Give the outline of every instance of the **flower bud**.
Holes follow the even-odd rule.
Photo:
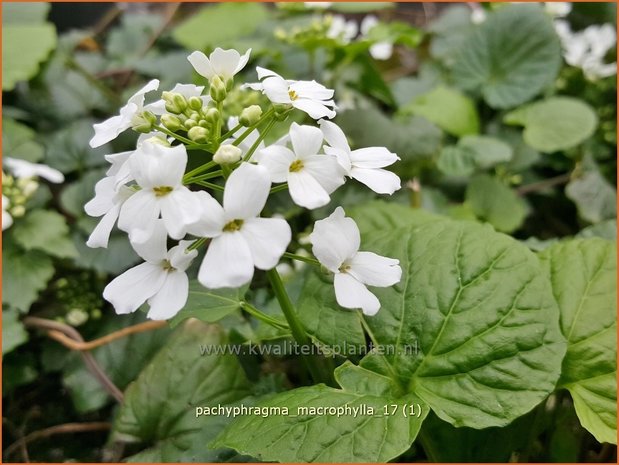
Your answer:
[[[226,97],[227,92],[226,91],[226,85],[219,76],[214,76],[210,82],[210,96],[215,102],[219,102],[223,101]]]
[[[197,143],[206,143],[208,140],[208,131],[204,128],[199,126],[195,126],[188,130],[187,134],[189,139]]]
[[[24,216],[24,215],[26,211],[24,206],[22,205],[18,205],[12,208],[11,208],[10,212],[11,216],[15,217],[15,218]]]
[[[149,138],[143,141],[143,143],[146,142],[153,144],[161,145],[165,147],[169,147],[171,146],[170,144],[164,135],[156,135],[154,136]]]
[[[229,144],[225,144],[220,146],[216,152],[213,157],[213,162],[220,164],[231,164],[236,162],[240,160],[242,155],[242,150],[234,145]]]
[[[165,127],[171,131],[175,132],[181,128],[183,124],[180,119],[176,116],[171,114],[165,114],[161,116],[161,122]]]
[[[145,111],[141,113],[134,115],[132,119],[132,129],[138,132],[143,133],[148,133],[152,131],[154,126],[156,122],[156,117],[153,113],[148,111]]]
[[[220,114],[218,110],[214,108],[210,108],[206,113],[205,118],[209,123],[214,124],[219,120],[220,116]]]
[[[162,98],[165,102],[165,107],[168,112],[175,114],[180,114],[184,112],[188,105],[186,98],[182,94],[169,92],[162,92]]]
[[[192,96],[188,101],[188,104],[191,109],[197,111],[201,110],[203,106],[203,102],[201,98],[196,96]]]
[[[246,127],[252,126],[252,125],[256,124],[262,115],[262,110],[260,106],[256,105],[251,105],[243,110],[239,118],[239,123]]]
[[[184,127],[188,130],[194,127],[195,126],[197,126],[197,122],[196,121],[191,119],[187,119],[184,123]]]
[[[204,119],[200,119],[198,122],[198,125],[203,127],[208,128],[210,125],[208,121]]]

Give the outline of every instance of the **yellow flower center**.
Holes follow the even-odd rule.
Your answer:
[[[173,187],[167,186],[159,186],[153,188],[154,194],[155,192],[156,197],[162,197],[169,194],[169,193],[173,191]]]
[[[224,226],[223,231],[226,232],[235,232],[240,230],[244,222],[242,219],[236,219],[229,222]]]
[[[351,266],[345,263],[340,266],[339,271],[342,273],[347,273],[351,268]]]
[[[304,165],[302,161],[297,159],[292,162],[289,167],[289,172],[297,172],[301,171],[304,167]]]
[[[166,260],[163,260],[162,267],[166,272],[176,271],[176,270],[171,264],[169,260],[165,259]]]
[[[298,97],[297,92],[291,89],[288,92],[289,96],[292,101],[296,100]]]

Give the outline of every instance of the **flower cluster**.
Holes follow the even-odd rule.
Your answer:
[[[308,258],[285,253],[292,239],[292,230],[284,218],[263,216],[269,195],[287,190],[293,202],[304,208],[313,209],[327,205],[333,192],[351,178],[382,194],[391,194],[401,187],[399,177],[384,169],[399,159],[383,146],[352,150],[342,130],[329,120],[335,116],[334,91],[314,81],[289,81],[270,70],[257,67],[258,82],[241,85],[243,92],[261,92],[271,102],[267,109],[253,104],[235,114],[226,114],[224,101],[235,93],[234,77],[249,63],[250,51],[242,55],[236,51],[217,49],[209,56],[194,51],[188,58],[195,70],[209,81],[209,87],[179,84],[148,104],[145,98],[159,88],[159,81],[153,80],[133,95],[116,116],[94,126],[95,134],[90,143],[92,147],[104,145],[129,128],[140,133],[135,150],[107,155],[110,165],[105,177],[95,185],[95,197],[86,204],[85,212],[101,219],[86,243],[91,247],[106,247],[114,225],[127,234],[133,249],[145,261],[117,277],[105,287],[104,296],[120,314],[132,312],[147,302],[150,308],[147,316],[153,319],[169,319],[182,309],[187,301],[189,281],[187,273],[193,261],[203,254],[197,275],[198,282],[210,289],[239,287],[250,282],[256,270],[273,270],[285,254],[290,258]],[[340,306],[373,315],[380,309],[380,302],[365,286],[387,287],[400,281],[401,271],[397,260],[359,251],[360,237],[356,223],[339,207],[327,218],[316,222],[310,237],[313,253],[323,268],[334,274],[335,295]],[[291,111],[303,111],[316,125],[291,124],[288,133],[271,145],[265,144],[265,137],[276,121],[285,121]],[[200,165],[188,171],[188,151],[200,155],[191,161],[202,160]]]

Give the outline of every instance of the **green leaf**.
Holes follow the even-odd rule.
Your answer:
[[[417,97],[413,101],[413,102],[405,106],[402,111],[407,112],[424,117],[452,135],[461,136],[468,134],[475,134],[479,132],[479,117],[473,101],[465,95],[454,89],[441,85],[428,92]]]
[[[458,145],[463,148],[470,150],[473,154],[473,159],[476,166],[481,169],[488,169],[500,163],[505,163],[511,161],[513,154],[513,150],[509,145],[502,141],[492,137],[486,136],[465,136],[459,140]]]
[[[141,13],[130,13],[122,15],[121,23],[119,27],[112,29],[108,36],[107,43],[107,53],[115,60],[122,64],[134,65],[135,61],[140,58],[149,47],[149,43],[162,25],[163,17],[159,14],[139,12]]]
[[[141,258],[134,251],[130,244],[126,234],[119,233],[111,235],[107,248],[91,248],[86,245],[87,236],[76,231],[72,237],[74,245],[78,251],[78,256],[74,259],[74,263],[80,267],[114,275],[119,274],[133,265],[141,262]],[[94,221],[88,221],[90,230],[94,229]],[[88,220],[94,220],[89,217]]]
[[[208,47],[233,45],[235,40],[251,35],[262,22],[266,21],[269,16],[267,8],[263,5],[258,3],[222,3],[215,5],[203,7],[200,11],[178,26],[173,30],[172,35],[177,42],[190,50],[203,50]]]
[[[3,356],[14,350],[17,347],[28,341],[28,334],[24,328],[23,324],[19,320],[19,314],[17,310],[9,308],[2,311],[2,352]]]
[[[505,115],[504,120],[507,124],[521,125],[525,127],[523,135],[525,142],[536,150],[547,153],[568,149],[581,143],[590,137],[594,132],[597,126],[597,117],[593,109],[583,101],[569,97],[552,97],[547,99],[533,103],[517,109]]]
[[[335,389],[321,384],[297,389],[278,394],[257,405],[263,407],[287,409],[289,413],[264,417],[252,415],[237,418],[216,440],[212,445],[216,447],[228,446],[264,461],[295,462],[385,462],[396,457],[408,449],[415,438],[428,411],[425,405],[418,405],[422,401],[411,395],[397,398],[384,391],[390,385],[389,380],[347,363],[336,370],[336,378],[343,389]],[[340,417],[333,414],[317,414],[312,408],[342,408]],[[411,405],[421,410],[419,417],[409,415],[405,417],[402,412]],[[384,415],[385,405],[391,414],[391,407],[398,410],[392,415]],[[345,408],[351,409],[348,414],[343,413]],[[352,414],[353,409],[357,409],[357,415]]]
[[[566,187],[565,192],[567,197],[575,203],[580,217],[592,223],[598,223],[604,220],[609,219],[616,218],[617,210],[616,195],[616,188],[607,181],[602,175],[597,168],[593,169],[588,169],[579,176],[571,180]]]
[[[511,232],[518,229],[522,224],[527,214],[526,204],[516,193],[502,182],[496,178],[488,175],[478,175],[471,179],[466,191],[466,202],[469,203],[473,211],[478,218],[491,224],[499,231],[506,232]]]
[[[48,3],[39,2],[17,3],[10,2],[2,5],[2,21],[4,25],[13,24],[18,24],[41,23],[46,20],[50,7]]]
[[[476,168],[474,160],[474,154],[470,149],[459,146],[445,146],[441,151],[437,160],[437,168],[446,175],[460,177],[469,176],[474,173]]]
[[[541,256],[546,264],[555,297],[559,305],[561,329],[567,341],[567,353],[564,359],[559,386],[568,389],[572,396],[577,414],[583,426],[595,436],[599,442],[617,443],[616,375],[617,326],[616,319],[616,281],[617,277],[616,256],[616,243],[596,238],[571,240],[556,244],[542,252]]]
[[[13,226],[13,236],[16,242],[28,251],[35,250],[39,250],[58,258],[77,257],[78,253],[73,243],[68,235],[69,231],[65,218],[60,214],[54,211],[46,210],[36,210],[29,213],[22,219]]]
[[[114,424],[113,437],[124,442],[139,442],[150,446],[141,456],[156,457],[163,460],[212,462],[217,460],[223,451],[207,450],[206,443],[217,433],[210,416],[197,418],[195,408],[230,404],[243,398],[249,393],[249,384],[239,363],[234,355],[201,355],[200,345],[224,345],[226,341],[223,331],[217,326],[208,326],[196,320],[189,320],[175,331],[164,347],[159,351],[134,382],[128,388]],[[223,419],[214,417],[215,421],[221,423]]]
[[[428,29],[433,35],[430,45],[430,52],[432,56],[448,65],[453,65],[455,59],[462,43],[467,37],[475,26],[471,21],[471,12],[470,8],[464,5],[450,5],[441,12],[440,16],[429,25]]]
[[[13,90],[17,82],[30,79],[38,73],[40,63],[44,61],[56,45],[56,32],[54,26],[46,23],[42,24],[31,23],[23,24],[3,24],[2,33],[2,90]]]
[[[89,168],[101,166],[107,164],[103,154],[110,153],[110,146],[107,144],[96,149],[91,148],[88,143],[92,135],[92,126],[95,121],[88,119],[79,119],[57,131],[46,139],[47,152],[45,162],[50,166],[59,170],[64,173],[68,173],[74,171],[78,171],[82,172]]]
[[[452,69],[452,77],[457,85],[466,90],[480,92],[485,100],[491,107],[500,109],[511,108],[528,101],[540,93],[555,80],[561,64],[561,48],[551,20],[538,5],[509,5],[491,12],[484,23],[472,30],[460,44],[459,51]]]
[[[188,318],[196,318],[207,323],[212,323],[218,321],[232,313],[241,309],[241,304],[247,290],[247,286],[234,289],[221,289],[215,290],[207,289],[200,284],[197,280],[191,280],[189,286],[189,294],[187,302],[185,306],[170,322],[172,327],[176,326],[182,321]]]
[[[329,8],[334,11],[337,11],[343,13],[365,13],[387,9],[393,9],[396,5],[392,2],[334,2]]]
[[[4,156],[26,160],[32,162],[38,162],[43,158],[44,150],[42,146],[34,140],[35,136],[35,132],[30,128],[11,119],[5,119],[2,123],[2,149]]]
[[[3,247],[2,302],[23,312],[27,312],[33,302],[37,299],[39,292],[45,289],[47,283],[54,273],[54,268],[49,256],[37,250],[24,251],[11,242],[3,238]]]
[[[361,248],[399,259],[403,270],[402,282],[391,288],[372,289],[381,301],[381,308],[375,317],[365,317],[377,344],[385,348],[384,355],[368,355],[360,365],[396,379],[403,388],[417,395],[442,419],[457,427],[464,426],[478,429],[495,426],[504,426],[526,413],[552,392],[559,377],[561,361],[565,352],[565,343],[558,326],[558,310],[547,279],[536,256],[523,245],[509,237],[495,232],[489,227],[470,222],[446,220],[378,234]]]
[[[580,231],[575,237],[583,238],[598,237],[612,241],[616,241],[617,237],[617,223],[616,218],[612,220],[607,220],[587,227]]]

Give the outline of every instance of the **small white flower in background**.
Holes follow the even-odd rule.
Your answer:
[[[184,144],[173,147],[165,146],[160,143],[148,141],[143,142],[129,159],[128,163],[133,177],[141,189],[136,192],[122,204],[118,221],[119,228],[129,233],[132,242],[143,242],[149,239],[153,232],[157,219],[161,216],[170,236],[175,239],[181,239],[185,234],[186,226],[197,221],[200,215],[199,197],[182,184],[182,180],[187,162],[187,153]]]
[[[358,32],[358,28],[357,23],[353,20],[348,21],[341,15],[331,17],[331,24],[326,34],[328,38],[335,39],[340,39],[345,44],[350,43],[356,36]]]
[[[566,62],[571,65],[582,69],[586,78],[592,81],[610,76],[616,74],[616,62],[610,63],[605,63],[605,58],[608,53],[616,44],[616,32],[614,27],[609,24],[588,26],[585,30],[578,32],[572,32],[569,25],[566,21],[558,20],[555,23],[555,29],[561,40],[564,52],[563,54]]]
[[[470,1],[469,5],[472,9],[470,18],[472,23],[477,25],[483,23],[487,18],[486,10],[477,3],[471,2]]]
[[[130,128],[134,124],[135,120],[144,109],[144,104],[145,94],[158,89],[159,85],[159,80],[155,79],[148,83],[130,98],[127,104],[120,109],[119,115],[114,116],[98,124],[94,125],[95,134],[90,141],[90,147],[95,148],[104,145],[117,137],[124,131]]]
[[[326,205],[330,200],[330,194],[345,182],[344,171],[334,155],[319,153],[323,143],[323,135],[320,129],[310,126],[300,126],[296,123],[292,123],[289,134],[293,151],[282,145],[272,145],[262,150],[259,156],[261,166],[265,166],[271,177],[272,182],[277,183],[287,182],[290,195],[295,203],[306,208],[313,209]]]
[[[304,2],[304,6],[309,9],[327,9],[331,7],[332,3],[333,2]]]
[[[200,97],[205,107],[212,99],[209,95],[201,95],[205,87],[203,86],[198,86],[191,84],[176,84],[174,88],[169,92],[175,94],[180,94],[188,100],[192,97]],[[161,99],[145,106],[144,105],[144,110],[150,111],[156,115],[162,115],[167,113],[165,106],[166,102],[162,99]]]
[[[346,308],[354,309],[359,308],[367,315],[375,315],[380,308],[380,303],[377,297],[367,289],[366,285],[380,287],[388,287],[400,282],[402,271],[398,260],[380,256],[371,252],[360,252],[360,235],[359,230],[353,219],[345,217],[344,209],[338,207],[330,216],[315,223],[310,239],[312,243],[312,251],[321,264],[334,273],[334,284],[336,299],[339,305]]]
[[[88,247],[95,248],[101,247],[107,248],[111,231],[119,216],[120,210],[123,204],[134,192],[124,185],[119,185],[115,176],[108,176],[98,181],[95,187],[95,197],[88,202],[84,207],[85,212],[90,216],[95,217],[102,217],[98,224],[93,230],[86,243]]]
[[[334,91],[314,81],[302,81],[286,80],[274,72],[265,68],[257,67],[258,77],[262,83],[246,84],[245,86],[253,89],[262,91],[269,99],[272,103],[289,105],[306,113],[313,119],[328,118],[332,118],[337,114],[333,110],[335,104],[332,99]]]
[[[11,215],[9,214],[8,210],[10,207],[10,202],[8,198],[6,196],[2,195],[2,229],[3,231],[9,228],[13,223],[13,219]]]
[[[238,287],[247,283],[253,278],[254,268],[265,270],[274,268],[285,251],[291,239],[291,228],[285,220],[278,218],[259,218],[268,197],[271,184],[268,173],[263,167],[243,162],[229,177],[225,186],[223,202],[223,208],[214,200],[201,202],[203,215],[200,222],[188,228],[189,233],[212,239],[198,274],[198,281],[207,288]]]
[[[377,60],[387,60],[393,55],[393,43],[386,41],[380,41],[371,45],[369,50],[372,57]],[[379,22],[375,15],[368,15],[362,20],[360,28],[362,36],[367,37],[373,28],[377,26]]]
[[[185,306],[188,296],[188,278],[185,272],[193,260],[197,255],[198,251],[185,252],[191,241],[183,241],[168,251],[166,244],[167,238],[166,229],[162,220],[157,220],[151,239],[141,244],[132,244],[139,256],[143,258],[145,262],[128,270],[109,283],[104,290],[103,297],[112,304],[117,314],[125,314],[133,312],[146,302],[150,305],[148,317],[155,320],[170,319]]]
[[[195,51],[188,56],[189,61],[198,74],[210,80],[217,75],[225,82],[231,79],[240,71],[244,68],[249,60],[251,48],[243,55],[234,49],[224,50],[218,47],[207,57],[203,52]]]
[[[325,153],[335,155],[339,163],[345,169],[348,176],[364,184],[375,192],[381,194],[392,194],[401,187],[401,182],[397,175],[383,168],[396,162],[399,158],[396,154],[391,152],[386,147],[373,147],[351,150],[344,133],[337,125],[329,121],[321,120],[319,123],[325,139],[329,145],[325,149]]]
[[[545,12],[553,18],[562,18],[568,16],[572,9],[572,4],[568,2],[545,2],[544,6]]]
[[[39,177],[47,180],[53,183],[62,183],[64,180],[64,176],[61,172],[46,165],[29,162],[25,160],[8,157],[4,157],[3,162],[4,164],[11,173],[17,178],[30,178]]]

